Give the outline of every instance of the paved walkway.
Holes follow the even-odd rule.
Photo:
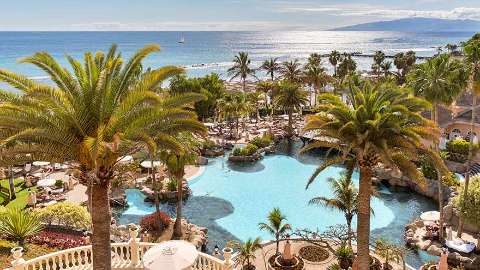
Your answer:
[[[69,201],[75,202],[80,204],[87,201],[88,200],[88,196],[86,195],[87,187],[81,184],[78,184],[74,186],[74,188],[66,193],[67,199]]]

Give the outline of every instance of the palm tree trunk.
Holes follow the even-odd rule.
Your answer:
[[[475,116],[476,102],[476,96],[473,90],[472,91],[472,105],[471,109],[470,130],[470,139],[469,150],[466,169],[465,182],[464,181],[463,201],[466,202],[468,196],[468,192],[470,177],[470,173],[473,157],[473,144]],[[459,224],[457,232],[457,237],[461,238],[461,236],[463,232],[464,222],[464,218],[462,214],[460,214]]]
[[[95,211],[91,211],[92,223],[92,246],[93,270],[111,270],[111,255],[110,232],[111,216],[109,200],[110,190],[110,179],[101,179],[99,183],[94,183],[91,187],[91,195],[92,205],[95,205]]]
[[[279,253],[279,238],[280,237],[276,236],[276,251],[275,255],[278,255]]]
[[[347,243],[350,249],[352,249],[352,218],[351,216],[346,216],[347,227],[348,239]]]
[[[15,188],[14,181],[14,177],[13,170],[12,166],[9,166],[9,179],[8,181],[10,193],[10,201],[15,200],[16,198]]]
[[[444,222],[443,203],[443,185],[441,172],[438,168],[437,171],[438,192],[438,199],[440,216],[439,223],[439,238],[440,242],[442,242],[444,238],[443,227]],[[434,121],[438,126],[438,123],[437,104],[433,104],[432,114],[433,116]],[[439,145],[435,143],[434,147],[436,152],[439,152]]]
[[[154,163],[152,156],[151,157],[151,167],[152,181],[152,185],[154,192],[154,201],[157,214],[160,210],[159,205],[160,204],[159,199],[158,188],[156,180],[156,174],[155,170]],[[158,224],[162,224],[161,221],[160,215],[157,215],[157,220]]]
[[[179,239],[183,236],[181,222],[182,216],[183,196],[183,178],[184,174],[182,168],[182,173],[180,173],[175,176],[177,181],[177,194],[176,215],[176,219],[174,225],[174,229],[172,237],[172,239]]]
[[[244,94],[246,91],[246,79],[244,78],[242,78],[242,87]]]
[[[365,160],[360,163],[360,178],[358,200],[357,230],[357,256],[358,270],[369,270],[369,255],[370,251],[369,248],[370,226],[370,215],[371,211],[370,207],[371,189],[372,168],[370,162]]]

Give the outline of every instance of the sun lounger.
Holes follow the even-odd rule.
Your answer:
[[[465,242],[459,239],[455,240],[446,241],[446,246],[454,250],[464,253],[469,253],[475,250],[475,244],[471,242]]]

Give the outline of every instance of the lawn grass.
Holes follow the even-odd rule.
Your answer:
[[[2,205],[13,208],[17,208],[22,209],[26,207],[27,202],[27,198],[29,191],[35,191],[37,187],[32,187],[28,188],[25,184],[24,180],[17,178],[18,179],[14,179],[15,191],[16,195],[16,199],[12,201],[9,201],[9,194],[3,193],[5,192],[0,192],[0,205]],[[5,180],[0,180],[0,186],[5,187],[3,188],[9,189],[8,179],[3,179]]]

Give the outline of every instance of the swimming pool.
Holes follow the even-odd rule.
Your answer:
[[[270,235],[258,229],[258,223],[265,221],[269,211],[274,207],[279,207],[287,217],[289,223],[295,228],[319,229],[321,231],[332,225],[345,223],[343,213],[309,205],[307,201],[316,196],[333,196],[325,180],[331,177],[338,177],[343,168],[339,167],[331,167],[321,174],[308,190],[305,190],[306,181],[321,161],[321,154],[317,152],[299,156],[297,151],[302,144],[296,143],[290,144],[285,142],[279,146],[279,154],[268,156],[255,164],[230,164],[225,157],[210,159],[204,173],[189,182],[194,195],[185,202],[184,214],[191,222],[209,228],[209,246],[223,246],[228,240],[235,239],[243,240],[259,236],[264,239],[271,239]],[[379,188],[380,197],[372,199],[372,207],[375,213],[371,221],[372,238],[385,237],[400,243],[403,242],[404,225],[424,211],[436,209],[432,200],[405,191],[393,190],[383,186]],[[141,216],[152,212],[155,208],[150,204],[142,202],[144,197],[138,190],[126,190],[129,208],[119,216],[119,223],[137,222]],[[423,260],[413,252],[409,257],[409,263],[416,267]],[[174,204],[164,204],[161,209],[174,216],[175,210]],[[358,174],[354,174],[355,180],[358,184]]]

